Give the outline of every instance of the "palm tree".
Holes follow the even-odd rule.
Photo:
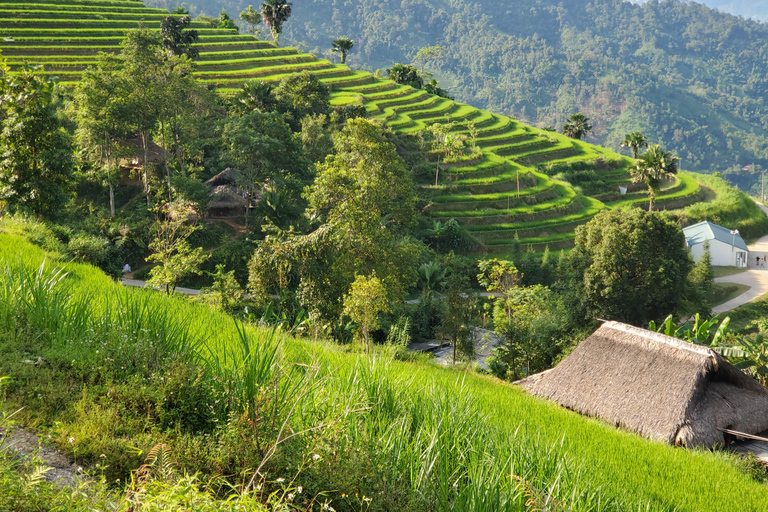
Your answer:
[[[647,141],[645,136],[641,132],[635,131],[625,135],[625,139],[621,142],[621,146],[630,148],[634,159],[638,158],[639,149],[644,147],[648,147]]]
[[[341,52],[341,64],[346,64],[346,59],[347,53],[352,49],[354,45],[353,41],[347,38],[337,38],[332,43],[332,52]]]
[[[265,0],[261,7],[262,22],[269,27],[276,45],[279,45],[279,36],[282,31],[282,25],[291,15],[291,3],[284,0]]]
[[[563,128],[563,134],[569,137],[579,140],[584,136],[592,132],[592,126],[589,119],[581,113],[577,113],[570,116],[569,120],[566,123]]]
[[[659,145],[652,145],[648,149],[640,158],[635,168],[630,171],[633,183],[643,182],[649,187],[649,211],[652,211],[654,198],[660,186],[662,180],[666,178],[670,178],[677,174],[677,162],[679,159],[673,156],[671,152],[663,151]]]

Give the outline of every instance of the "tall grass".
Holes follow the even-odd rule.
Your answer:
[[[648,441],[556,407],[491,378],[394,360],[384,351],[369,358],[323,342],[300,341],[281,332],[235,323],[231,318],[189,301],[144,290],[122,289],[91,266],[49,260],[44,252],[14,236],[0,233],[0,298],[16,297],[23,280],[27,300],[3,300],[0,309],[3,327],[14,321],[14,311],[25,311],[36,322],[34,330],[42,333],[61,326],[71,334],[46,338],[50,343],[73,351],[92,337],[120,344],[126,352],[132,344],[151,344],[159,359],[169,352],[197,362],[225,395],[223,413],[250,423],[258,431],[262,458],[274,457],[306,473],[305,486],[315,479],[316,491],[326,491],[336,510],[345,510],[340,493],[356,491],[373,499],[371,511],[398,506],[401,510],[510,511],[541,510],[608,511],[733,510],[765,510],[768,489],[738,471],[728,457],[707,452],[694,453]],[[45,303],[51,305],[53,314],[38,311]]]

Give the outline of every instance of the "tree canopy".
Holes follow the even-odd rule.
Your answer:
[[[565,291],[570,300],[571,310],[590,319],[616,320],[644,327],[649,321],[662,319],[677,308],[683,298],[684,286],[693,263],[686,249],[685,238],[679,224],[669,219],[665,214],[633,208],[602,211],[588,223],[577,228],[574,248],[568,255],[566,265],[558,270],[570,276]]]

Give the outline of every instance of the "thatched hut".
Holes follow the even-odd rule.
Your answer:
[[[208,211],[210,216],[216,217],[223,216],[232,216],[243,215],[248,202],[242,195],[241,191],[236,187],[232,185],[219,185],[212,189],[209,196]]]
[[[237,181],[236,173],[233,169],[228,167],[205,182],[205,184],[212,189],[224,185],[236,185]]]
[[[710,348],[696,345],[657,333],[616,322],[607,322],[583,342],[555,368],[516,382],[532,394],[547,398],[587,416],[592,416],[652,439],[676,445],[713,447],[727,443],[728,437],[721,429],[727,429],[748,434],[756,434],[768,429],[768,390],[733,366]]]

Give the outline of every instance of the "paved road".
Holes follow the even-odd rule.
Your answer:
[[[126,286],[141,287],[146,287],[147,283],[146,281],[122,278],[121,283]],[[177,287],[175,291],[179,293],[190,295],[198,295],[200,290],[191,289],[187,288]]]
[[[733,299],[713,308],[713,313],[720,313],[725,312],[757,299],[768,292],[768,265],[760,268],[756,267],[756,258],[759,256],[762,261],[768,254],[768,234],[749,246],[750,254],[748,263],[749,267],[747,271],[737,274],[716,278],[714,282],[723,283],[733,283],[747,285],[750,289]],[[768,207],[756,201],[759,207],[768,215]]]

